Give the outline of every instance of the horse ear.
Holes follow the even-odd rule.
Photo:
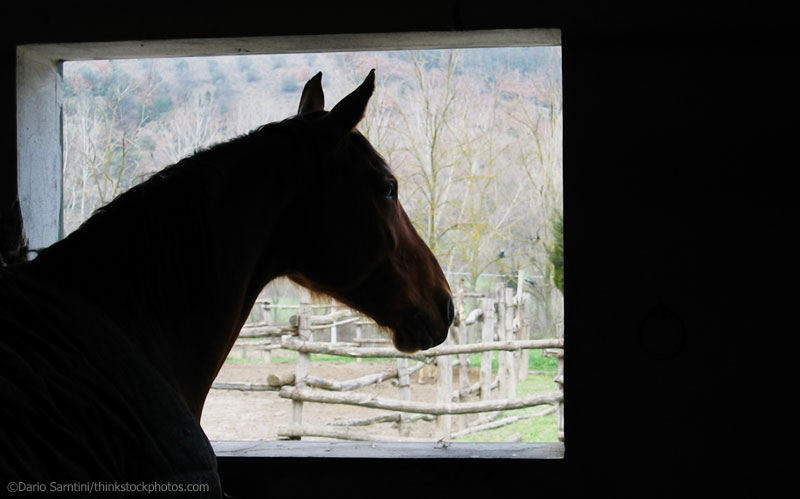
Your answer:
[[[322,74],[320,71],[305,84],[298,109],[298,114],[301,114],[312,111],[319,111],[324,109],[324,95],[321,83]]]
[[[331,133],[336,137],[342,136],[354,129],[364,116],[368,102],[375,88],[375,70],[372,69],[362,84],[338,103],[324,119]]]

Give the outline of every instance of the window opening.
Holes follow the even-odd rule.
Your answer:
[[[369,320],[329,301],[312,301],[306,292],[283,280],[266,287],[207,399],[201,424],[211,440],[322,439],[392,441],[552,442],[564,439],[563,417],[562,172],[561,50],[559,46],[135,59],[65,62],[63,68],[63,227],[66,234],[115,196],[198,149],[241,135],[263,124],[293,115],[305,81],[321,70],[328,103],[336,102],[354,88],[372,67],[377,69],[376,91],[359,129],[391,165],[400,183],[400,199],[418,231],[437,256],[454,292],[458,315],[447,342],[434,350],[451,354],[395,358],[390,345]],[[302,386],[294,384],[304,371]]]

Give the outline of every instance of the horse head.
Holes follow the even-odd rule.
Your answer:
[[[398,182],[385,161],[355,127],[363,117],[375,85],[374,69],[359,87],[343,99],[329,112],[324,110],[324,97],[320,73],[306,83],[297,116],[288,120],[303,125],[304,172],[299,195],[290,210],[300,214],[305,226],[295,232],[287,277],[315,292],[327,295],[369,316],[390,331],[394,345],[400,351],[411,352],[432,347],[445,341],[454,313],[449,285],[434,255],[413,227],[398,198]]]

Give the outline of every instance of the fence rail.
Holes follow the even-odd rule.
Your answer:
[[[422,439],[409,437],[410,426],[415,420],[436,418],[438,437],[448,440],[472,432],[495,428],[521,420],[557,412],[559,440],[564,440],[563,417],[563,367],[564,345],[562,328],[557,328],[556,338],[530,339],[529,310],[531,296],[518,287],[516,291],[498,285],[494,293],[467,293],[460,282],[454,297],[457,314],[446,343],[428,350],[411,354],[399,352],[392,347],[369,346],[389,342],[385,339],[361,338],[360,331],[372,321],[336,304],[312,305],[309,293],[304,292],[298,305],[275,305],[260,301],[264,308],[296,309],[298,313],[289,317],[289,325],[277,326],[266,323],[253,324],[243,329],[237,347],[261,349],[267,355],[276,348],[298,352],[294,375],[270,376],[267,383],[214,383],[213,389],[276,391],[281,397],[292,401],[291,422],[279,427],[278,435],[285,438],[320,437],[350,440],[417,441]],[[348,380],[331,380],[310,375],[311,353],[357,358],[395,358],[398,367]],[[558,390],[521,397],[517,395],[517,383],[528,375],[528,352],[532,349],[541,349],[544,355],[558,359],[558,369],[554,380],[558,386]],[[304,403],[340,404],[391,411],[382,415],[320,426],[303,423]],[[409,375],[434,366],[438,369],[437,402],[413,401]],[[399,398],[379,397],[354,390],[389,380],[396,380]],[[454,366],[468,367],[468,354],[481,354],[480,380],[471,384],[466,369],[458,369],[460,379],[453,381]],[[355,428],[387,421],[396,422],[399,430],[395,435],[379,435]],[[346,342],[336,341],[336,328],[346,324],[356,324],[356,338]],[[538,406],[550,406],[536,413],[499,418],[501,411]],[[477,323],[481,333],[480,342],[467,342],[467,326]],[[331,342],[313,341],[314,333],[325,329],[332,330]],[[492,352],[499,352],[498,375],[492,375]],[[477,300],[480,306],[466,313],[465,299]],[[467,422],[466,415],[482,414],[477,421]],[[331,312],[314,315],[314,309],[325,308]],[[271,339],[280,336],[280,341],[274,344]],[[477,395],[481,400],[466,400]],[[409,360],[418,361],[409,368]],[[523,282],[521,273],[517,282]]]

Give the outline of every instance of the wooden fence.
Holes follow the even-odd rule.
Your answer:
[[[361,330],[374,323],[348,309],[330,305],[312,305],[309,292],[303,291],[299,305],[273,305],[262,303],[265,308],[295,308],[298,313],[290,317],[288,325],[279,326],[263,323],[249,325],[243,329],[236,346],[240,348],[254,348],[265,352],[265,360],[269,361],[269,353],[278,348],[298,352],[294,375],[269,376],[266,384],[240,383],[214,383],[213,388],[222,389],[277,391],[279,396],[292,401],[291,422],[278,428],[278,435],[284,438],[320,437],[353,440],[382,441],[412,441],[421,439],[409,437],[412,422],[422,419],[436,419],[438,439],[448,440],[478,431],[495,428],[521,420],[557,412],[559,440],[563,440],[563,328],[558,328],[556,338],[530,339],[529,309],[531,297],[519,287],[515,290],[498,285],[492,295],[465,292],[460,281],[454,297],[457,314],[446,343],[434,348],[412,354],[397,352],[386,339],[361,338]],[[331,380],[311,375],[311,354],[325,354],[358,358],[395,358],[396,367],[350,380]],[[555,379],[559,390],[521,397],[517,396],[518,382],[528,376],[528,354],[531,349],[542,349],[544,355],[558,358],[558,368]],[[305,403],[343,404],[390,411],[378,416],[323,425],[311,425],[303,422],[303,411]],[[412,401],[410,375],[435,365],[437,372],[437,402]],[[390,379],[398,388],[398,398],[379,397],[354,391]],[[467,368],[458,368],[458,380],[454,380],[454,367],[467,365],[470,353],[481,353],[479,381],[471,385]],[[398,434],[380,435],[364,431],[363,427],[382,422],[395,422]],[[337,341],[336,328],[345,324],[356,324],[355,338],[345,342]],[[501,411],[547,405],[544,410],[520,416],[500,417]],[[480,341],[469,343],[466,329],[473,324],[480,329]],[[329,342],[314,341],[314,334],[323,329],[332,330]],[[499,352],[497,376],[492,373],[492,352]],[[467,314],[467,300],[480,304]],[[322,307],[333,311],[314,316],[314,310]],[[468,421],[467,414],[481,414],[476,420]]]

